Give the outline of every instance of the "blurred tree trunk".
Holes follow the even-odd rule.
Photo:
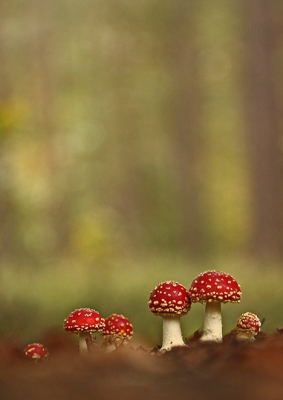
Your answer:
[[[9,162],[9,139],[10,129],[9,122],[7,126],[7,121],[11,118],[5,114],[10,112],[8,108],[12,106],[12,94],[13,90],[11,78],[9,71],[8,56],[3,37],[5,33],[0,27],[0,58],[1,62],[0,67],[0,172],[1,170],[0,179],[0,255],[2,261],[14,259],[17,246],[16,212],[16,206],[14,200],[11,182],[11,174]],[[0,26],[3,27],[1,22],[5,20],[5,16],[6,12],[4,4],[0,4]]]
[[[247,47],[247,81],[245,86],[247,91],[247,107],[248,127],[247,131],[251,178],[253,231],[252,232],[252,252],[258,259],[265,260],[269,258],[283,258],[283,188],[282,184],[283,178],[282,142],[281,116],[282,112],[282,99],[279,88],[279,77],[283,72],[279,70],[278,49],[278,34],[277,29],[278,25],[276,7],[279,3],[266,0],[246,0],[246,6],[248,18],[247,23],[248,34]]]
[[[113,119],[115,122],[115,131],[113,131],[113,142],[112,155],[115,172],[115,179],[112,185],[112,191],[111,200],[115,209],[117,209],[123,221],[126,230],[131,238],[133,244],[136,245],[143,239],[144,231],[143,215],[146,211],[144,201],[142,176],[139,158],[140,156],[138,136],[138,128],[135,116],[136,112],[132,106],[131,98],[129,90],[126,85],[127,77],[124,70],[127,70],[127,61],[122,50],[116,60],[116,71],[113,75],[113,86],[115,89],[113,92]]]
[[[17,211],[12,189],[10,178],[11,178],[11,174],[9,162],[9,158],[7,158],[7,153],[9,154],[10,149],[6,142],[5,138],[0,138],[0,166],[1,170],[0,185],[0,256],[2,261],[10,261],[16,259],[18,246],[17,223]],[[0,94],[0,104],[2,102]]]
[[[178,222],[180,229],[180,246],[192,256],[203,256],[207,244],[204,217],[204,210],[202,204],[203,164],[203,142],[201,122],[201,95],[197,48],[196,46],[197,10],[196,3],[183,0],[179,0],[172,3],[171,22],[172,20],[168,57],[169,68],[171,76],[172,87],[169,108],[170,124],[174,156],[176,201],[178,216]]]

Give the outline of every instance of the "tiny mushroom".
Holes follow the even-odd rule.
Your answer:
[[[189,290],[188,291],[192,302],[199,302],[205,305],[205,311],[203,333],[200,340],[205,341],[211,341],[222,342],[222,326],[221,307],[221,303],[226,303],[230,302],[235,303],[239,303],[242,295],[240,286],[232,276],[220,271],[211,270],[200,274],[193,281]]]
[[[67,332],[72,333],[77,333],[79,336],[79,353],[84,354],[88,353],[87,343],[87,339],[91,339],[90,332],[97,332],[102,333],[105,325],[104,320],[97,311],[89,308],[80,308],[70,313],[68,317],[64,321],[63,327]]]
[[[126,342],[132,338],[133,333],[133,329],[132,325],[129,320],[129,319],[122,315],[112,314],[105,319],[105,327],[102,334],[104,339],[105,345],[109,345],[109,350],[113,345],[116,349],[120,345]]]
[[[260,332],[261,324],[261,322],[259,318],[254,314],[250,312],[246,312],[239,317],[237,321],[236,328],[236,339],[240,341],[246,341],[251,342],[255,340],[255,336]]]
[[[33,359],[36,362],[40,360],[43,360],[48,358],[49,354],[47,350],[42,344],[38,343],[31,343],[33,344],[29,344],[23,351],[26,357]]]
[[[185,287],[179,283],[174,281],[165,281],[156,286],[150,294],[148,305],[152,313],[163,318],[163,337],[162,346],[160,350],[161,352],[170,350],[175,346],[185,346],[182,336],[180,324],[180,317],[188,313],[191,306],[190,298]]]

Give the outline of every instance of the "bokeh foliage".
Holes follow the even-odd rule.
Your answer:
[[[0,330],[3,335],[22,335],[22,340],[34,340],[44,330],[52,326],[61,327],[62,320],[73,308],[91,306],[106,316],[113,311],[131,317],[138,334],[158,342],[161,323],[151,315],[146,305],[149,292],[160,280],[175,279],[186,285],[203,269],[216,268],[233,273],[243,284],[243,306],[226,306],[224,312],[230,329],[240,312],[253,311],[266,318],[266,329],[271,330],[281,323],[278,317],[280,294],[275,287],[279,271],[274,264],[268,278],[256,275],[256,264],[246,256],[251,233],[250,196],[247,150],[245,140],[245,117],[242,78],[245,47],[243,28],[245,22],[242,3],[204,0],[191,2],[193,30],[187,32],[186,15],[180,14],[185,2],[157,1],[49,0],[1,1],[0,53],[2,61],[0,68],[0,197],[1,288]],[[201,149],[198,160],[201,210],[204,221],[202,247],[191,252],[190,240],[183,244],[176,167],[179,155],[175,148],[176,135],[172,123],[171,106],[175,83],[170,50],[177,33],[188,37],[188,44],[197,66],[198,88],[201,107],[197,112]],[[184,324],[188,334],[201,327],[203,308],[195,306]],[[269,298],[268,302],[257,297],[261,291]],[[188,213],[194,212],[187,203]]]

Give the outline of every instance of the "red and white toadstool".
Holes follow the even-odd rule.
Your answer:
[[[48,358],[49,354],[48,351],[42,344],[38,343],[31,343],[33,344],[29,344],[23,351],[26,356],[36,361],[36,362],[42,359],[44,359]]]
[[[250,312],[246,312],[239,317],[237,321],[236,328],[236,339],[240,341],[247,341],[251,342],[255,340],[255,336],[260,332],[261,324],[261,322],[259,318],[254,314]]]
[[[116,348],[121,344],[126,342],[132,338],[133,333],[133,329],[132,325],[129,320],[129,319],[122,315],[112,314],[105,319],[105,327],[102,334],[106,344],[106,347],[108,343],[110,347],[112,344]]]
[[[63,327],[67,332],[72,333],[77,333],[79,336],[79,353],[82,354],[88,353],[88,350],[86,341],[90,336],[90,332],[97,332],[102,333],[105,326],[104,320],[97,311],[89,308],[80,308],[70,313],[68,317],[64,321]]]
[[[185,287],[177,282],[173,281],[166,281],[161,283],[150,293],[150,297],[148,303],[150,310],[157,316],[161,316],[163,319],[163,339],[160,351],[164,351],[171,350],[172,347],[177,346],[185,346],[182,336],[180,324],[180,317],[188,313],[191,306],[190,298]]]
[[[226,303],[230,302],[235,303],[239,303],[242,295],[240,286],[232,276],[220,271],[211,270],[202,273],[194,279],[188,292],[192,302],[199,302],[205,305],[205,311],[203,333],[200,340],[222,342],[222,326],[221,307],[221,303]]]

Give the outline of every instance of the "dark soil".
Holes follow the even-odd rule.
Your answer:
[[[262,335],[252,344],[237,343],[232,335],[227,337],[223,343],[201,343],[197,339],[190,341],[186,347],[176,348],[164,354],[142,348],[121,347],[111,353],[106,353],[98,347],[94,346],[92,352],[86,357],[79,356],[75,347],[66,335],[52,333],[45,336],[43,344],[48,348],[50,355],[49,360],[36,363],[24,357],[21,350],[4,342],[0,344],[0,400],[28,399],[55,400],[82,400],[86,399],[105,400],[168,400],[178,399],[191,400],[217,400],[221,399],[238,400],[262,399],[275,400],[283,398],[283,334],[279,331],[270,335]]]

